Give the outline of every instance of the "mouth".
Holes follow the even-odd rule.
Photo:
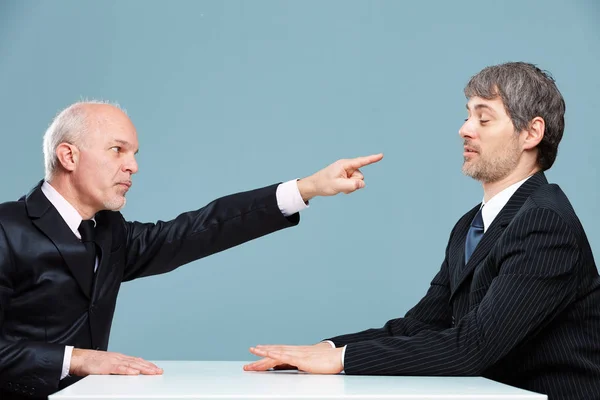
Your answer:
[[[478,154],[478,152],[475,148],[468,146],[464,146],[464,150],[463,155],[465,157],[475,156],[474,155]]]
[[[123,187],[127,189],[127,190],[132,186],[132,182],[130,181],[122,181],[124,182],[119,182],[118,185]]]

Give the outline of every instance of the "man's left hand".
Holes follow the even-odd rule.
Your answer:
[[[301,179],[297,182],[298,188],[303,200],[307,202],[315,196],[331,196],[340,193],[350,193],[365,187],[364,177],[359,168],[380,161],[384,155],[380,153],[375,155],[339,160],[314,174],[306,178]]]
[[[251,353],[264,359],[244,366],[244,370],[249,371],[262,371],[266,370],[265,366],[273,364],[284,364],[295,367],[299,370],[311,373],[320,374],[338,374],[343,370],[342,359],[342,348],[334,348],[327,346],[318,347],[308,346],[259,346],[249,348]],[[264,362],[268,359],[274,362]]]

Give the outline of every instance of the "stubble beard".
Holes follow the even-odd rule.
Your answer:
[[[502,179],[515,169],[519,162],[518,141],[516,138],[507,145],[500,155],[487,157],[479,152],[476,160],[469,160],[465,157],[462,168],[462,172],[466,175],[474,179],[483,183],[489,183],[498,181]]]

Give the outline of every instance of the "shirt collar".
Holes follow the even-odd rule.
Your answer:
[[[81,236],[78,230],[83,219],[76,209],[54,188],[45,180],[40,188],[44,194],[59,213],[77,238],[81,239]],[[92,218],[95,227],[96,222],[94,217]]]
[[[494,196],[486,202],[482,199],[482,217],[484,225],[484,232],[485,232],[502,209],[507,203],[512,196],[519,188],[522,184],[530,178],[530,176],[522,180],[511,185],[500,192]]]

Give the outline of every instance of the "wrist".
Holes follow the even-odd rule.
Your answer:
[[[70,363],[69,372],[70,376],[71,375],[79,376],[78,372],[80,368],[81,359],[82,357],[82,352],[85,350],[74,348],[72,352]]]
[[[331,342],[327,341],[323,341],[314,345],[315,347],[331,349],[331,348],[335,348],[335,345]]]
[[[297,182],[298,189],[301,196],[304,202],[307,203],[313,198],[317,195],[317,191],[316,186],[312,177],[312,176],[306,178],[300,179]]]

